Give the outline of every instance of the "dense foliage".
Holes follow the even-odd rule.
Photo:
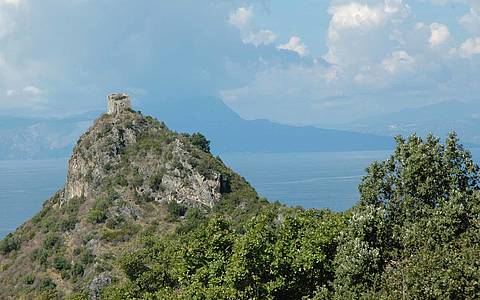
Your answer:
[[[443,143],[433,136],[396,138],[397,147],[389,159],[371,164],[359,187],[360,201],[347,212],[288,208],[277,203],[271,204],[261,198],[247,182],[210,154],[210,142],[201,134],[177,134],[152,118],[131,112],[114,122],[106,115],[79,141],[74,158],[83,160],[88,171],[81,182],[88,183],[90,194],[62,201],[62,190],[48,200],[40,213],[0,242],[0,298],[13,299],[181,299],[462,299],[480,299],[480,170],[453,133]],[[172,194],[172,187],[197,187],[193,195],[204,195],[206,179],[218,183],[219,197],[211,206],[184,200],[190,194]]]
[[[335,239],[346,223],[341,215],[325,211],[288,211],[281,209],[272,209],[260,214],[245,224],[243,233],[236,232],[230,223],[221,219],[213,218],[201,226],[184,235],[162,239],[149,239],[141,250],[123,257],[120,263],[129,280],[128,285],[121,284],[107,290],[104,294],[107,299],[135,298],[182,299],[299,299],[303,296],[313,296],[314,292],[324,287],[334,277],[333,259],[337,245]]]
[[[388,160],[371,164],[360,186],[361,198],[357,205],[344,214],[325,211],[290,209],[279,206],[272,206],[249,221],[236,226],[223,218],[204,219],[191,229],[161,238],[149,236],[143,240],[143,246],[135,252],[127,254],[118,262],[127,278],[106,289],[103,295],[106,299],[377,299],[476,299],[480,298],[480,233],[479,168],[473,161],[469,152],[460,145],[455,134],[451,134],[443,145],[433,136],[422,139],[414,135],[407,139],[397,138],[397,148]]]

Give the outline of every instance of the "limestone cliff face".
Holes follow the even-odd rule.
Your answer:
[[[174,201],[196,206],[204,205],[211,207],[221,198],[222,180],[222,175],[213,171],[208,174],[201,174],[192,164],[191,145],[186,145],[186,139],[179,135],[175,136],[160,123],[150,122],[137,113],[127,112],[119,115],[105,115],[97,121],[89,131],[80,138],[69,162],[67,180],[61,203],[73,198],[91,198],[103,191],[105,179],[110,178],[121,181],[125,181],[132,171],[136,174],[132,177],[142,178],[133,185],[117,189],[124,193],[130,187],[138,196],[158,202],[165,202]],[[137,147],[139,140],[149,135],[161,139],[165,138],[164,148],[154,150],[145,148],[142,155],[131,154],[130,150]]]

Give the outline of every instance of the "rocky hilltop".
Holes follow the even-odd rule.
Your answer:
[[[209,151],[209,142],[200,134],[189,135],[176,133],[170,130],[161,122],[126,107],[117,113],[102,115],[78,141],[69,162],[67,181],[64,187],[45,203],[39,213],[2,241],[0,252],[0,299],[40,299],[63,298],[75,292],[86,290],[90,298],[95,299],[103,287],[123,278],[114,261],[124,253],[136,249],[138,241],[148,234],[162,235],[191,226],[202,216],[217,214],[233,218],[241,218],[264,204],[245,180],[226,167],[219,158],[214,158]]]

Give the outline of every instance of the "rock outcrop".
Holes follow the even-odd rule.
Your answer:
[[[74,198],[90,198],[99,193],[105,187],[101,184],[106,178],[115,177],[119,180],[127,175],[125,173],[126,169],[133,170],[138,178],[142,178],[141,182],[134,186],[134,191],[138,196],[158,202],[164,202],[175,201],[194,206],[204,206],[212,207],[221,197],[222,175],[213,171],[209,174],[201,174],[192,164],[191,153],[191,145],[187,145],[185,138],[171,136],[169,142],[164,144],[167,155],[162,155],[162,153],[146,151],[142,156],[131,155],[126,152],[148,133],[160,139],[166,135],[171,135],[170,131],[163,125],[158,123],[159,127],[151,126],[155,124],[148,121],[137,113],[125,112],[120,115],[104,116],[84,135],[80,139],[69,162],[67,180],[61,202],[62,203]]]

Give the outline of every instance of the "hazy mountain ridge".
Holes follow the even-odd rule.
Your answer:
[[[30,118],[18,117],[0,116],[0,155],[0,159],[38,159],[47,158],[66,157],[70,155],[74,144],[78,138],[91,124],[93,120],[92,113],[64,118]]]
[[[339,129],[388,136],[402,135],[407,136],[414,133],[424,136],[429,133],[444,137],[451,131],[456,131],[463,141],[472,144],[480,144],[480,109],[473,102],[463,102],[451,100],[437,104],[414,108],[407,109],[397,112],[359,120],[349,123],[332,127]]]
[[[200,97],[196,99],[174,99],[159,101],[151,110],[154,116],[166,121],[173,130],[192,133],[199,131],[208,136],[212,143],[212,149],[214,153],[231,152],[306,152],[372,150],[380,150],[391,149],[393,145],[391,139],[375,135],[328,129],[323,129],[312,127],[298,127],[279,124],[266,120],[245,120],[241,118],[221,101],[211,97]],[[94,119],[98,112],[95,111],[63,118],[44,118],[0,117],[1,124],[0,131],[0,159],[31,159],[61,157],[68,157],[71,153],[75,141]]]

